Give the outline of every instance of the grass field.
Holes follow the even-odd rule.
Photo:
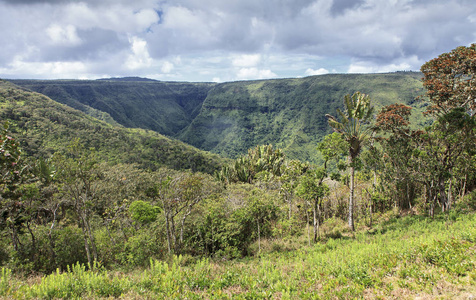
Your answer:
[[[18,299],[120,298],[125,299],[476,299],[476,213],[460,215],[451,214],[430,219],[422,216],[411,216],[391,218],[369,229],[336,239],[328,238],[310,247],[303,247],[298,250],[286,251],[277,246],[272,250],[252,258],[231,261],[195,260],[189,257],[173,257],[169,262],[153,261],[148,269],[124,272],[108,271],[98,266],[92,271],[81,265],[72,266],[68,272],[59,272],[46,276],[18,277],[3,267],[0,271],[0,297]]]

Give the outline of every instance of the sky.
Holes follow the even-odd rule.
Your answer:
[[[114,77],[136,76],[168,81],[217,82],[277,78],[292,78],[333,73],[374,73],[400,71],[418,71],[423,63],[459,46],[468,46],[476,41],[476,1],[471,0],[73,0],[0,0],[0,79],[92,79]]]

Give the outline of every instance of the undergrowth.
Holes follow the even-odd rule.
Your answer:
[[[7,268],[0,269],[0,296],[15,299],[117,298],[130,299],[152,298],[157,299],[342,299],[367,298],[374,299],[422,297],[444,299],[461,298],[468,294],[476,295],[476,215],[473,213],[450,218],[445,214],[432,219],[416,216],[392,219],[376,226],[371,230],[357,232],[354,237],[328,238],[325,242],[293,251],[262,253],[255,258],[220,262],[203,259],[191,264],[186,264],[183,257],[175,257],[169,262],[151,260],[149,268],[124,274],[112,273],[99,266],[91,268],[78,264],[73,266],[66,272],[57,272],[35,280],[17,277]]]

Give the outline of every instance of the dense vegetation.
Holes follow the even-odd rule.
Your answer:
[[[421,73],[404,72],[389,74],[335,74],[302,78],[224,83],[217,86],[210,91],[202,106],[200,113],[180,135],[180,139],[199,148],[230,157],[235,157],[245,153],[250,148],[260,144],[272,144],[284,150],[289,157],[306,161],[316,162],[315,148],[324,135],[330,132],[325,115],[335,112],[336,108],[342,107],[342,98],[346,95],[359,91],[370,95],[377,107],[397,102],[420,107],[421,103],[416,103],[416,97],[422,94]]]
[[[0,85],[0,118],[4,121],[10,121],[10,130],[20,143],[23,150],[27,156],[46,159],[56,152],[65,150],[70,141],[78,137],[86,148],[94,148],[99,152],[101,159],[112,164],[118,163],[137,164],[144,168],[156,169],[165,166],[175,169],[189,169],[211,173],[220,168],[224,160],[216,156],[194,148],[176,140],[168,138],[152,131],[133,129],[109,125],[69,107],[60,104],[40,94],[23,90],[8,82],[2,81]]]
[[[92,80],[13,80],[15,84],[43,94],[56,101],[82,111],[94,117],[110,123],[118,123],[126,127],[149,129],[168,136],[173,136],[189,125],[199,112],[203,101],[214,84],[201,83],[162,82],[151,80],[147,80],[135,77],[118,79]]]
[[[416,99],[423,91],[421,80],[422,74],[414,72],[399,72],[388,74],[336,74],[303,78],[238,82],[232,82],[220,84],[204,83],[182,83],[147,81],[137,78],[114,79],[94,81],[56,81],[16,80],[14,83],[46,95],[54,100],[65,104],[111,123],[116,122],[127,127],[136,127],[153,130],[179,139],[200,149],[210,151],[232,159],[247,153],[248,149],[260,144],[272,144],[284,150],[288,157],[316,163],[319,159],[315,152],[316,145],[330,130],[324,115],[334,113],[337,107],[342,107],[342,98],[357,91],[369,94],[376,108],[396,102],[409,105],[415,108],[414,126],[422,126],[426,123],[420,113],[425,104]]]
[[[182,256],[175,257],[166,262],[151,260],[148,268],[129,273],[109,272],[102,267],[88,272],[83,265],[73,265],[68,273],[54,273],[39,279],[19,279],[7,269],[0,270],[0,296],[22,299],[85,298],[160,299],[357,299],[361,298],[378,299],[471,299],[476,293],[476,253],[474,249],[476,239],[475,214],[457,217],[429,219],[416,216],[409,216],[385,222],[366,233],[357,234],[353,239],[330,238],[324,243],[309,247],[299,245],[300,251],[286,251],[287,245],[271,240],[265,245],[270,252],[254,259],[216,262],[206,258],[197,260]]]
[[[221,298],[268,299],[405,297],[420,296],[439,297],[462,296],[473,293],[476,280],[475,267],[476,153],[475,86],[476,44],[443,54],[422,66],[430,122],[423,128],[413,121],[412,107],[399,103],[373,107],[370,96],[357,92],[343,96],[343,106],[323,117],[334,133],[325,135],[316,145],[315,154],[320,153],[323,163],[313,164],[288,157],[283,149],[269,144],[254,146],[232,162],[227,162],[151,132],[115,127],[58,104],[38,94],[22,90],[8,83],[2,83],[0,111],[5,122],[0,137],[0,265],[0,296],[19,298],[121,297],[138,298]],[[136,147],[145,147],[143,136],[156,140],[162,147],[142,150],[167,160],[132,160]],[[51,274],[25,285],[26,276],[36,272]],[[181,146],[187,153],[176,152]]]

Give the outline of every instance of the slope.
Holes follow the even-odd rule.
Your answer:
[[[11,124],[11,130],[13,134],[20,142],[22,148],[28,156],[41,157],[48,157],[57,151],[63,150],[73,138],[77,138],[88,147],[94,147],[99,153],[103,159],[113,163],[134,163],[143,168],[157,169],[164,166],[176,169],[189,169],[211,173],[223,164],[224,160],[216,155],[204,152],[176,140],[165,137],[155,132],[141,129],[130,129],[111,125],[96,119],[70,107],[58,103],[43,95],[20,88],[10,83],[0,80],[0,117],[2,121],[8,120]]]
[[[62,103],[82,111],[92,116],[112,124],[120,124],[126,127],[149,129],[171,137],[190,124],[199,111],[201,105],[209,90],[215,84],[207,83],[161,82],[153,80],[135,77],[115,78],[97,80],[13,80],[12,82],[18,85],[43,94],[58,102]]]
[[[421,74],[412,72],[400,72],[387,74],[337,74],[294,79],[285,79],[223,83],[213,88],[204,102],[200,113],[186,129],[179,135],[179,139],[198,148],[230,157],[235,157],[255,145],[270,143],[283,149],[289,157],[312,161],[316,159],[316,145],[324,135],[331,132],[324,114],[335,115],[337,107],[342,107],[344,95],[360,91],[370,95],[376,108],[396,102],[412,105],[421,109],[422,105],[415,100],[422,92]],[[421,115],[414,117],[423,120]]]

